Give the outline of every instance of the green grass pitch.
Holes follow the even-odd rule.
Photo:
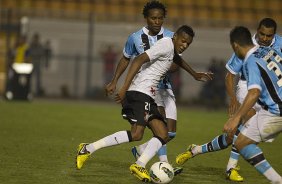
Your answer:
[[[129,124],[121,117],[120,113],[121,107],[113,102],[107,103],[94,102],[58,101],[36,100],[30,103],[28,102],[10,102],[0,101],[0,140],[1,144],[0,159],[0,183],[7,184],[125,184],[142,183],[129,173],[129,167],[134,161],[130,151],[132,146],[143,142],[152,136],[148,128],[142,142],[136,143],[125,144],[100,150],[93,154],[81,170],[75,170],[75,157],[78,144],[82,142],[92,142],[117,131],[129,129]],[[222,133],[222,128],[227,118],[226,111],[208,111],[204,109],[195,109],[179,107],[178,129],[176,138],[168,144],[168,156],[170,161],[174,162],[176,155],[185,150],[188,145],[192,143],[200,144],[208,142],[217,135]],[[232,182],[226,181],[224,172],[230,152],[230,148],[223,151],[198,156],[192,159],[185,164],[183,173],[172,181],[173,184],[227,184]],[[264,143],[260,145],[263,150],[266,157],[277,171],[282,175],[282,140],[280,136],[272,143]],[[245,178],[244,184],[265,184],[269,182],[242,159],[239,162],[241,168],[240,172]],[[148,170],[151,164],[159,159],[155,158],[147,164]]]

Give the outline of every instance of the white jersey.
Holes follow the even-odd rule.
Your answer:
[[[148,55],[149,59],[150,57],[150,62],[143,64],[140,70],[136,75],[133,80],[128,90],[129,91],[138,91],[146,94],[155,99],[156,91],[160,80],[164,77],[166,73],[169,69],[173,61],[174,53],[174,46],[171,38],[166,37],[159,40],[149,49],[144,52]]]

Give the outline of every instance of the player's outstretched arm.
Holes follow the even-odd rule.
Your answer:
[[[175,55],[173,61],[175,63],[185,70],[186,71],[191,75],[193,76],[195,80],[199,81],[203,81],[204,82],[210,80],[214,79],[213,78],[213,73],[211,72],[197,72],[191,68],[189,64],[188,63],[184,61],[182,57],[176,54]]]
[[[129,59],[124,56],[120,59],[120,60],[115,71],[113,78],[110,83],[108,83],[105,87],[105,92],[107,96],[110,95],[112,95],[116,89],[116,86],[118,81],[120,77],[124,72],[128,66],[130,59]]]

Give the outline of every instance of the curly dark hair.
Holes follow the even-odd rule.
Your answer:
[[[165,5],[158,1],[154,0],[147,2],[144,7],[143,10],[144,19],[145,18],[147,18],[149,13],[148,14],[149,10],[154,9],[159,9],[163,10],[164,14],[164,17],[166,17],[167,11]]]

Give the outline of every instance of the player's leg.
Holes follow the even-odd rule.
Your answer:
[[[235,142],[239,134],[242,127],[242,125],[240,124],[233,138],[232,149],[231,148],[230,158],[229,158],[226,170],[226,179],[228,179],[232,181],[235,181],[240,182],[244,180],[244,178],[238,172],[240,168],[241,167],[237,166],[239,158],[240,155],[238,150],[237,150],[235,146]]]
[[[242,128],[242,124],[240,124],[233,138],[232,149],[231,148],[230,158],[229,158],[226,170],[226,178],[232,181],[243,181],[244,179],[238,172],[240,168],[238,165],[238,163],[240,155],[239,151],[237,150],[235,146],[235,142]],[[247,122],[250,118],[256,114],[256,110],[255,109],[251,109],[248,113],[243,119],[242,122]]]
[[[142,139],[144,132],[145,127],[140,125],[134,124],[133,125],[131,131],[127,131],[125,130],[117,132],[92,143],[81,143],[78,147],[77,157],[76,159],[77,169],[81,169],[84,164],[84,163],[90,156],[92,154],[96,151],[103,148],[122,144],[134,141],[138,141]]]
[[[162,117],[157,108],[157,106],[153,99],[147,95],[138,93],[134,95],[134,99],[140,98],[141,103],[140,103],[139,107],[134,106],[135,111],[131,114],[138,117],[137,118],[138,122],[139,122],[143,121],[145,125],[150,126],[151,129],[154,135],[154,137],[149,140],[146,147],[143,152],[134,164],[131,165],[129,169],[132,174],[140,180],[146,182],[150,181],[150,177],[148,172],[145,167],[148,161],[155,155],[162,145],[166,143],[167,139],[167,129],[164,123],[163,117]],[[159,126],[159,130],[160,132],[154,130]]]
[[[235,143],[236,148],[237,148],[244,159],[252,165],[253,165],[258,172],[264,175],[267,179],[273,183],[281,184],[282,180],[281,176],[275,171],[267,160],[266,160],[262,151],[258,146],[257,143],[264,141],[269,142],[273,141],[276,136],[282,132],[282,118],[272,114],[265,110],[261,110],[247,122],[247,126],[244,126]]]
[[[149,125],[154,135],[154,137],[149,140],[147,146],[136,162],[130,166],[130,170],[132,174],[142,181],[147,182],[151,180],[148,172],[145,167],[148,162],[153,158],[161,147],[166,144],[166,143],[168,139],[167,128],[165,124],[162,120],[158,119],[153,119],[149,121]]]
[[[252,165],[253,165],[258,172],[264,175],[267,179],[273,183],[281,184],[282,183],[282,179],[280,175],[271,167],[270,163],[266,160],[262,151],[258,146],[256,142],[252,140],[241,134],[240,134],[237,140],[237,143],[235,144],[243,158]]]
[[[232,139],[226,134],[223,134],[216,137],[211,141],[202,145],[198,145],[192,144],[188,146],[187,151],[184,152],[180,154],[176,157],[176,163],[180,165],[184,164],[187,160],[201,154],[217,151],[225,149],[232,143]]]
[[[157,104],[159,112],[165,120],[166,115],[165,112],[165,108],[164,108],[165,106],[164,101],[161,95],[161,92],[164,90],[158,89],[156,92],[155,103]],[[132,147],[131,151],[136,161],[139,157],[143,152],[147,146],[148,145],[148,141],[144,143],[143,144]],[[162,148],[161,148],[160,152],[166,152],[166,147]],[[166,157],[162,157],[163,160],[164,158],[164,161],[167,161],[167,159]]]
[[[172,140],[176,135],[176,127],[177,113],[176,109],[175,98],[171,89],[159,89],[157,94],[156,103],[158,107],[158,109],[161,115],[165,118],[167,123],[169,140],[168,141]],[[164,145],[159,149],[158,154],[160,162],[161,161],[168,162],[167,151],[167,147],[168,146]]]
[[[166,89],[164,95],[162,95],[164,103],[165,109],[165,115],[167,122],[169,141],[173,140],[176,136],[177,124],[177,112],[176,101],[172,90],[170,89]],[[173,167],[174,173],[175,176],[179,174],[183,171],[183,168],[181,167]],[[161,148],[158,153],[160,160],[162,160],[162,155],[165,155],[167,159],[167,153],[162,153],[162,148]]]
[[[162,89],[158,89],[156,92],[156,94],[155,103],[157,104],[159,113],[161,114],[164,119],[165,119],[166,115],[165,108],[165,100],[164,102],[165,97],[164,97],[166,90]],[[140,145],[136,146],[135,146],[131,149],[132,153],[136,160],[139,158],[139,157],[143,152],[147,146],[148,144],[148,142],[146,142]],[[158,154],[160,161],[168,162],[167,153],[167,149],[166,144],[159,149]]]
[[[154,135],[154,137],[148,141],[148,144],[144,151],[140,156],[136,162],[137,164],[142,166],[145,167],[146,165],[153,156],[157,153],[161,146],[165,144],[168,140],[167,128],[164,123],[161,120],[155,119],[149,123],[149,125]],[[151,141],[154,140],[156,141]],[[152,147],[157,147],[155,148]]]
[[[76,159],[76,165],[77,169],[81,169],[85,162],[90,156],[92,154],[96,151],[103,148],[117,145],[133,141],[138,141],[142,139],[144,132],[145,127],[144,116],[144,101],[143,96],[136,98],[139,93],[129,92],[131,93],[126,93],[126,97],[124,101],[122,112],[123,118],[127,120],[131,123],[131,131],[123,130],[110,135],[103,138],[90,144],[84,143],[79,144]]]

